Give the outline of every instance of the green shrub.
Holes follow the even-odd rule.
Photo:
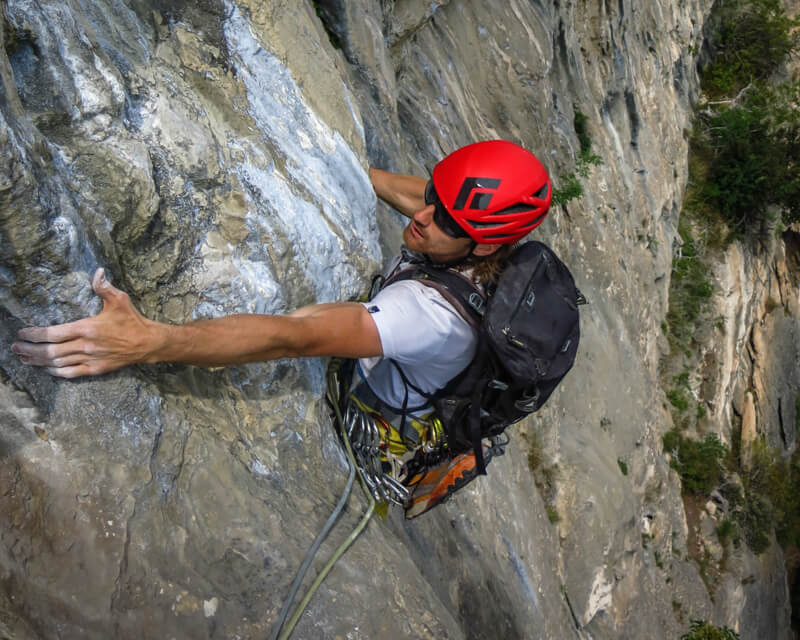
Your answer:
[[[678,451],[682,437],[676,429],[670,429],[662,438],[664,453],[674,453]]]
[[[767,79],[777,70],[786,58],[797,46],[797,35],[792,32],[798,21],[787,18],[779,0],[741,0],[737,2],[716,2],[709,21],[712,25],[711,46],[712,50],[711,63],[701,72],[702,86],[707,92],[715,97],[732,95],[750,83]]]
[[[787,226],[800,219],[800,144],[796,143],[800,135],[800,114],[795,107],[800,97],[800,82],[773,88],[755,86],[747,92],[742,101],[727,108],[713,111],[703,116],[694,143],[696,147],[704,147],[713,160],[698,190],[699,196],[719,213],[734,237],[764,237],[770,225],[775,222],[774,207],[782,213],[782,224]]]
[[[737,519],[749,547],[757,554],[769,549],[770,535],[774,529],[778,542],[783,548],[800,544],[800,459],[797,452],[789,459],[781,457],[778,451],[769,448],[764,440],[758,440],[752,444],[749,469],[741,472],[745,493],[742,509],[737,512]]]
[[[617,461],[620,469],[623,475],[626,476],[628,475],[628,467],[627,463],[620,458],[619,457]]]
[[[582,197],[584,193],[579,177],[587,179],[591,172],[591,167],[603,164],[602,158],[592,152],[592,142],[588,130],[588,116],[577,110],[574,115],[573,125],[580,147],[576,164],[576,170],[562,177],[559,181],[560,188],[553,188],[552,205],[562,205],[574,199]]]
[[[766,497],[757,493],[747,494],[745,508],[736,514],[737,521],[743,532],[745,540],[749,548],[756,554],[760,554],[766,551],[770,545],[770,537],[775,521],[775,512],[772,504]]]
[[[709,277],[710,270],[705,260],[701,246],[695,239],[692,233],[691,225],[687,217],[682,215],[680,220],[678,229],[682,242],[681,252],[673,258],[673,262],[669,296],[669,308],[666,319],[670,344],[677,351],[688,351],[696,329],[696,324],[702,312],[706,310],[713,295],[714,289]]]
[[[602,158],[594,153],[588,152],[581,152],[578,157],[577,170],[580,176],[587,179],[590,174],[592,166],[598,166],[603,164]]]
[[[588,117],[583,113],[579,111],[575,111],[573,122],[575,132],[578,138],[580,146],[580,153],[582,154],[591,152],[592,142],[588,132]]]
[[[582,197],[584,192],[582,185],[575,173],[571,173],[561,179],[562,188],[553,188],[552,205],[562,205],[574,199]]]
[[[591,165],[599,165],[603,164],[602,158],[592,152],[592,141],[588,131],[588,117],[580,111],[576,111],[574,117],[573,123],[575,131],[579,141],[580,148],[577,165],[578,169],[578,173],[584,177],[588,177]]]
[[[673,377],[673,382],[677,385],[689,389],[689,384],[690,370],[686,369],[678,375]]]
[[[744,496],[740,485],[726,481],[720,488],[721,495],[728,501],[729,509],[733,510],[744,503]]]
[[[736,526],[733,521],[729,518],[725,518],[716,529],[717,537],[722,541],[726,540],[733,537],[736,531]]]
[[[675,454],[670,464],[679,473],[682,483],[682,490],[684,494],[695,495],[708,495],[722,480],[724,471],[723,462],[727,457],[729,452],[727,447],[721,442],[716,434],[707,434],[703,440],[697,441],[686,438],[673,429],[663,436],[664,451]]]
[[[689,406],[689,398],[688,398],[685,390],[681,388],[673,388],[666,393],[667,397],[671,405],[681,412],[683,412],[687,410]]]
[[[690,160],[690,200],[695,207],[713,218],[717,216],[727,225],[726,239],[751,237],[764,240],[771,225],[780,217],[779,226],[786,226],[800,219],[800,115],[796,107],[800,93],[800,84],[793,82],[768,85],[769,81],[789,56],[800,48],[800,20],[787,18],[779,0],[736,0],[715,3],[709,22],[712,26],[710,62],[701,73],[703,88],[715,101],[701,106],[701,116],[692,139],[692,156],[700,162]]]
[[[708,622],[697,620],[692,620],[689,631],[681,636],[681,640],[740,640],[739,635],[726,626],[719,628]]]

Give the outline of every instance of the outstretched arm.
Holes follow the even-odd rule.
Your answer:
[[[370,179],[377,196],[389,205],[407,217],[412,217],[414,213],[425,207],[424,194],[427,181],[420,177],[397,174],[374,168],[370,168],[369,173]]]
[[[288,357],[319,356],[366,357],[383,355],[380,340],[374,321],[365,308],[358,303],[341,303],[314,305],[285,316],[265,315],[235,315],[183,325],[170,325],[149,320],[138,312],[126,294],[113,286],[106,280],[102,269],[98,269],[93,280],[93,288],[103,301],[103,310],[99,315],[66,324],[43,328],[30,328],[19,331],[19,340],[11,347],[24,363],[46,368],[51,375],[68,378],[106,373],[134,363],[180,362],[204,366],[223,366]]]

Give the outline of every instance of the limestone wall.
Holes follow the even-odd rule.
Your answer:
[[[555,209],[536,233],[561,253],[587,297],[579,362],[543,411],[517,428],[508,454],[483,478],[432,514],[407,524],[393,511],[385,522],[377,518],[332,572],[298,626],[297,638],[676,638],[696,617],[735,627],[746,637],[789,638],[785,577],[777,561],[772,584],[733,585],[713,602],[686,551],[688,533],[677,478],[661,454],[660,436],[671,426],[658,380],[659,328],[665,313],[678,211],[687,178],[686,135],[697,90],[695,59],[711,0],[488,2],[473,0],[163,2],[159,0],[6,0],[0,61],[0,364],[0,636],[15,638],[254,638],[268,635],[298,565],[346,483],[345,463],[322,401],[325,363],[314,359],[208,370],[179,366],[136,367],[96,379],[62,381],[22,366],[8,351],[19,327],[68,321],[100,310],[89,280],[100,265],[149,317],[172,323],[236,312],[282,313],[308,303],[354,298],[400,241],[400,217],[375,201],[366,172],[369,165],[423,175],[441,156],[467,142],[496,137],[513,139],[540,155],[557,182],[574,169],[579,148],[573,114],[584,112],[600,165],[584,181],[585,197]],[[534,433],[544,445],[547,487],[537,491],[527,456]],[[322,555],[344,539],[364,506],[357,495]],[[756,600],[761,615],[743,615]]]

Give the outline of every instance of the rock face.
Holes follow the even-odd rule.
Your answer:
[[[319,1],[7,0],[4,4],[0,67],[0,411],[0,638],[257,638],[269,634],[299,563],[344,488],[347,468],[323,401],[325,363],[314,359],[210,370],[179,366],[138,367],[100,378],[66,382],[21,365],[8,351],[19,327],[69,321],[100,310],[89,281],[101,265],[147,316],[172,323],[236,312],[281,313],[309,303],[355,298],[365,290],[370,275],[399,244],[400,216],[377,204],[365,170],[373,166],[422,175],[445,153],[474,140],[501,137],[519,142],[541,156],[557,183],[574,170],[579,143],[573,124],[577,112],[586,114],[594,151],[604,160],[584,181],[585,196],[553,210],[538,234],[560,253],[588,297],[579,362],[545,410],[516,428],[508,455],[450,503],[409,524],[393,511],[385,521],[376,518],[331,573],[298,625],[296,638],[677,638],[696,617],[737,628],[743,637],[789,638],[789,605],[780,553],[753,560],[753,582],[722,585],[713,602],[686,550],[690,537],[676,476],[661,453],[660,437],[672,424],[658,380],[659,328],[665,314],[677,218],[687,177],[685,137],[697,88],[694,56],[711,0],[635,2]],[[739,279],[728,318],[746,332],[731,333],[716,408],[722,421],[733,407],[744,351],[752,355],[755,423],[794,424],[786,368],[796,371],[797,353],[769,351],[779,336],[797,346],[797,239],[788,235],[773,269],[732,257],[720,279]],[[741,339],[753,325],[748,284],[754,271],[792,315],[762,313],[747,345]],[[364,507],[357,494],[321,554],[325,557],[345,538]],[[533,474],[529,454],[537,446],[546,458]],[[786,392],[770,395],[776,380],[786,381]],[[795,447],[795,433],[786,426],[785,446]]]

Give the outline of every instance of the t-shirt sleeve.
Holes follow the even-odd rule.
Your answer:
[[[391,358],[402,364],[413,364],[433,359],[443,350],[454,333],[469,337],[472,329],[452,308],[436,290],[413,281],[402,281],[390,285],[380,292],[370,301],[364,304],[376,324],[385,358]]]

